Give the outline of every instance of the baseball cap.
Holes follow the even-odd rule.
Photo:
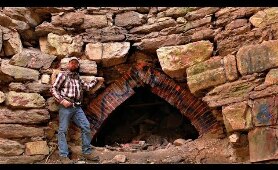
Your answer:
[[[76,57],[70,57],[68,62],[72,61],[73,60],[77,60],[79,64],[79,59]]]

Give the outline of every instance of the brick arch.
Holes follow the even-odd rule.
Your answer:
[[[157,95],[162,98],[170,104],[177,108],[183,115],[191,121],[192,125],[196,128],[200,135],[205,133],[219,126],[219,125],[216,119],[212,114],[208,106],[203,102],[192,94],[189,90],[182,87],[162,72],[143,63],[139,63],[131,68],[122,77],[118,79],[113,83],[108,86],[104,91],[95,98],[91,100],[87,108],[86,112],[89,117],[89,121],[94,124],[93,135],[97,132],[102,124],[109,115],[121,104],[136,92],[132,89],[146,84],[151,86],[151,92]]]

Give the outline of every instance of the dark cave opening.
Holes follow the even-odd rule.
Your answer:
[[[144,141],[148,144],[154,146],[164,145],[177,139],[197,139],[199,135],[196,129],[185,116],[182,115],[179,110],[161,98],[150,91],[149,87],[145,86],[145,87],[134,88],[135,94],[128,99],[112,112],[108,118],[104,122],[92,141],[92,145],[102,147],[107,145],[110,146],[118,146],[121,144],[132,143],[140,141]]]

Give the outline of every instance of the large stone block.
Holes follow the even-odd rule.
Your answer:
[[[278,47],[277,49],[278,44],[278,40],[271,40],[269,41],[265,41],[262,43],[258,45],[253,45],[245,46],[239,49],[236,55],[237,59],[237,63],[239,72],[243,75],[251,74],[257,72],[261,72],[271,68],[276,67],[278,66]]]
[[[41,51],[48,54],[55,55],[59,57],[63,57],[67,55],[80,55],[81,53],[83,44],[82,37],[80,36],[71,37],[70,35],[62,35],[62,36],[51,33],[49,33],[47,37],[47,39],[43,38],[40,39],[40,45]]]
[[[43,69],[48,69],[51,65],[54,60],[55,60],[56,56],[42,53],[39,49],[31,48],[29,49],[23,49],[23,51],[14,55],[9,62],[9,64],[17,66],[26,67],[36,69],[45,68]]]
[[[265,80],[264,84],[265,84],[269,85],[278,84],[278,69],[271,69],[267,74]]]
[[[80,25],[80,28],[86,29],[93,28],[102,28],[108,26],[108,20],[106,16],[107,15],[86,15],[84,16],[84,20],[83,24]]]
[[[252,122],[251,109],[248,105],[246,101],[244,102],[242,102],[229,105],[222,108],[223,118],[225,126],[228,132],[241,131],[246,131],[252,128]]]
[[[252,112],[254,124],[256,126],[277,125],[277,114],[278,97],[276,96],[272,96],[274,97],[268,97],[254,100],[254,102]]]
[[[7,93],[6,100],[6,105],[13,108],[41,108],[45,106],[45,100],[40,94],[36,93],[25,93],[19,92],[11,91]]]
[[[86,46],[85,51],[86,55],[88,58],[88,59],[96,61],[98,63],[100,63],[102,58],[103,52],[103,44],[101,43],[88,43]]]
[[[2,29],[3,35],[3,45],[2,49],[3,49],[6,56],[11,56],[22,51],[23,48],[19,33],[15,30],[14,29],[10,29],[3,27],[0,26],[0,29]]]
[[[1,65],[1,71],[5,74],[10,76],[16,79],[17,80],[34,80],[34,81],[38,80],[39,74],[40,74],[39,71],[31,69],[18,66],[11,65],[9,64],[9,60],[2,60]]]
[[[273,8],[268,8],[264,10],[260,11],[257,12],[257,13],[250,17],[249,21],[256,27],[263,27],[276,23],[275,21],[278,19],[278,8],[276,7],[271,7]]]
[[[74,27],[79,26],[84,23],[84,21],[85,13],[81,11],[77,12],[74,12],[64,13],[61,15],[53,15],[51,19],[51,23],[55,26],[68,27]]]
[[[96,75],[97,73],[97,65],[95,61],[85,60],[81,60],[83,59],[79,60],[80,64],[80,72],[82,73],[86,73]],[[67,63],[68,65],[69,58],[63,58],[61,61],[61,68],[63,69],[67,68]]]
[[[126,60],[126,56],[130,48],[130,43],[128,42],[119,43],[121,42],[116,42],[114,43],[103,43],[103,49],[102,60],[102,64],[104,67],[108,67],[120,64],[125,62]]]
[[[44,123],[46,122],[50,119],[50,115],[48,111],[45,109],[37,109],[19,110],[11,110],[7,108],[3,107],[0,107],[0,123],[5,123],[3,124],[9,123],[34,124]]]
[[[37,141],[35,142],[31,142],[25,143],[25,154],[28,155],[48,155],[49,153],[49,148],[46,141]]]
[[[162,30],[163,29],[168,27],[172,27],[176,25],[177,24],[175,20],[169,17],[164,17],[166,18],[162,18],[158,19],[158,21],[152,24],[139,26],[140,27],[135,27],[130,30],[130,34],[131,33],[135,34],[134,33],[138,34],[143,33],[149,33]]]
[[[146,23],[146,16],[142,14],[132,11],[128,12],[122,13],[121,14],[117,14],[115,18],[115,25],[122,27],[132,28],[132,27],[141,25],[145,23]]]
[[[250,158],[250,162],[256,162],[268,160],[278,159],[278,154],[277,136],[278,132],[277,130],[277,126],[272,126],[274,127],[268,126],[270,127],[260,127],[256,128],[248,133],[249,147]]]
[[[102,66],[107,67],[108,67],[120,64],[125,62],[126,60],[126,55],[128,52],[130,48],[130,43],[128,42],[116,42],[114,43],[98,43],[94,44],[90,43],[86,45],[86,54],[90,59],[95,60],[99,63],[102,63]]]
[[[224,84],[216,87],[209,92],[208,92],[206,96],[201,99],[206,102],[207,102],[210,107],[216,107],[221,106],[232,103],[244,101],[249,99],[249,93],[257,86],[263,82],[263,79],[259,78],[255,76],[251,76],[248,78],[242,79],[229,83]]]
[[[19,20],[13,19],[6,15],[2,13],[0,15],[0,25],[8,28],[13,28],[17,30],[22,32],[23,31],[24,31],[30,28],[30,26],[25,22]]]
[[[43,19],[42,18],[39,14],[35,13],[32,8],[22,7],[6,7],[3,9],[3,13],[13,19],[22,21],[28,23],[28,25],[32,26],[33,27],[37,26],[38,24],[42,22]]]
[[[35,127],[25,126],[17,124],[0,124],[0,138],[18,138],[35,137],[44,137],[44,130],[42,126],[41,128]]]
[[[7,156],[0,157],[0,164],[33,164],[39,161],[42,161],[45,157],[45,155],[39,155],[29,156],[25,155],[22,155],[18,156],[13,156],[5,157]]]
[[[46,21],[45,21],[39,25],[35,28],[35,32],[37,36],[41,37],[45,37],[46,36],[50,33],[55,33],[53,34],[61,35],[66,34],[66,32],[62,27],[54,26],[53,24]]]
[[[21,155],[24,151],[24,145],[20,144],[19,142],[7,139],[0,138],[0,155],[3,156],[10,156]]]
[[[164,72],[168,75],[173,78],[175,77],[179,78],[185,76],[186,68],[187,68],[193,65],[209,59],[212,54],[213,48],[213,44],[208,41],[197,41],[199,42],[195,42],[184,45],[162,47],[156,50],[157,51],[157,55],[161,66]]]
[[[236,64],[235,60],[228,63],[226,62],[225,64],[225,58],[230,57],[228,56],[223,58],[218,56],[205,61],[194,65],[186,69],[187,77],[187,83],[189,88],[192,93],[195,93],[199,91],[225,83],[227,80],[227,75],[229,75],[235,77],[233,72],[237,73],[236,68],[232,68],[232,66]],[[230,69],[226,69],[226,67],[231,67]],[[231,69],[236,69],[234,70]]]

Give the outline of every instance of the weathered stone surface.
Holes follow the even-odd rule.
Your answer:
[[[265,80],[264,84],[265,84],[269,85],[278,84],[278,69],[271,69],[267,74]]]
[[[3,73],[8,75],[18,80],[38,80],[39,74],[40,74],[39,71],[27,68],[11,65],[9,64],[9,60],[2,60],[1,65],[1,70]]]
[[[9,64],[18,66],[31,68],[36,69],[44,68],[45,69],[49,68],[54,60],[55,60],[56,56],[46,54],[42,53],[39,49],[31,48],[29,49],[23,49],[23,51],[14,55],[9,62]]]
[[[183,156],[178,155],[174,155],[176,156],[171,157],[161,160],[162,163],[167,163],[168,164],[173,163],[171,164],[176,164],[183,161],[185,159],[181,157]]]
[[[97,73],[97,65],[95,61],[85,60],[79,60],[80,64],[80,72],[83,73],[93,74],[96,75]],[[70,58],[63,58],[61,61],[61,68],[65,69],[67,66],[69,59]]]
[[[43,160],[45,157],[45,155],[39,155],[29,156],[24,155],[20,156],[16,156],[4,157],[0,157],[0,163],[3,164],[30,164]]]
[[[102,63],[102,66],[107,67],[108,67],[120,64],[125,62],[126,60],[126,55],[128,52],[130,48],[130,44],[129,42],[125,42],[119,43],[121,42],[116,42],[114,43],[103,43]]]
[[[49,33],[47,37],[47,42],[45,42],[45,39],[40,39],[40,44],[42,52],[49,54],[55,55],[61,57],[59,56],[73,55],[77,55],[81,54],[81,52],[83,44],[82,37],[78,36],[74,37],[67,35],[60,36],[52,33]]]
[[[3,9],[3,13],[13,19],[22,21],[27,23],[31,26],[34,27],[38,25],[38,24],[42,22],[42,18],[36,13],[31,9],[30,8],[22,7],[6,7]]]
[[[63,13],[60,15],[56,15],[52,16],[51,21],[51,23],[55,26],[70,27],[74,27],[79,26],[84,23],[84,19],[85,15],[84,12],[80,11],[76,12]]]
[[[190,29],[197,28],[203,26],[205,27],[205,25],[209,25],[211,22],[212,17],[206,16],[208,17],[205,17],[201,19],[187,22],[184,24],[179,24],[174,27],[172,27],[164,28],[164,29],[160,31],[165,35],[181,33],[185,32],[185,34],[187,34],[189,33],[185,31],[194,31]]]
[[[247,24],[248,20],[246,19],[237,19],[233,21],[225,26],[226,31],[227,30],[231,30],[242,27],[249,24]]]
[[[278,159],[278,155],[277,154],[278,150],[277,145],[277,126],[272,127],[268,126],[270,127],[260,127],[256,128],[248,133],[249,146],[250,158],[250,162],[257,162],[267,160]]]
[[[173,19],[169,17],[164,17],[166,18],[161,18],[156,22],[154,24],[146,25],[141,26],[132,28],[129,32],[132,33],[148,33],[156,31],[159,31],[163,29],[168,27],[172,27],[176,25],[176,21]]]
[[[7,108],[3,107],[0,107],[0,123],[5,123],[3,124],[10,123],[14,123],[31,124],[35,124],[47,122],[50,118],[49,112],[45,109],[37,109],[19,110],[11,110]]]
[[[106,15],[85,15],[84,18],[84,23],[80,25],[80,28],[86,29],[93,28],[102,28],[108,26],[108,21]]]
[[[59,110],[59,106],[55,99],[53,98],[55,97],[51,97],[47,99],[46,104],[48,106],[46,106],[49,111],[54,112],[58,111]]]
[[[44,22],[36,27],[35,30],[36,35],[40,37],[46,36],[50,33],[55,33],[53,34],[61,35],[66,34],[66,31],[61,27],[54,26],[53,24],[45,21]]]
[[[135,43],[132,45],[143,51],[152,53],[156,53],[156,50],[161,47],[169,46],[173,46],[183,44],[189,43],[191,39],[190,37],[182,34],[173,34],[164,36],[163,35],[155,37],[156,38],[143,37],[141,41],[137,43]]]
[[[273,8],[264,9],[266,10],[259,11],[254,15],[251,17],[250,17],[249,21],[256,27],[264,27],[271,24],[276,23],[275,21],[278,19],[278,8],[276,7],[271,7]]]
[[[37,8],[33,8],[34,12],[35,12],[42,15],[45,14],[55,13],[66,12],[70,12],[75,10],[75,8],[73,7],[35,7]]]
[[[265,86],[265,87],[258,86],[258,88],[262,88],[257,90],[256,91],[256,87],[255,90],[255,91],[250,92],[250,98],[253,99],[264,97],[273,95],[278,94],[278,85],[273,85],[269,86]],[[264,86],[264,84],[262,85]]]
[[[43,128],[29,127],[17,124],[0,124],[0,138],[21,138],[32,137],[39,136],[43,137],[44,136],[44,132]]]
[[[189,21],[199,19],[204,17],[208,15],[210,15],[216,12],[221,8],[217,7],[204,7],[199,9],[186,13],[185,18],[185,19]]]
[[[126,162],[126,156],[124,155],[117,155],[110,161],[117,163],[122,163]]]
[[[86,45],[86,47],[85,51],[88,58],[102,64],[104,67],[108,67],[120,64],[125,62],[126,61],[126,57],[125,57],[128,52],[130,48],[130,43],[128,42],[119,43],[121,42],[116,42],[114,43],[95,43],[97,44],[90,43]]]
[[[45,95],[49,94],[50,93],[49,90],[51,86],[50,84],[44,84],[36,82],[33,82],[29,83],[25,83],[27,84],[19,83],[10,83],[9,86],[9,90],[11,91],[22,92],[39,93]]]
[[[42,96],[37,93],[26,93],[10,91],[10,92],[7,93],[6,100],[6,105],[7,105],[14,108],[41,108],[45,106],[45,100]]]
[[[89,43],[86,45],[85,52],[87,57],[91,60],[93,60],[97,62],[97,63],[101,63],[100,62],[102,58],[103,50],[103,44],[101,43]]]
[[[272,68],[278,66],[278,50],[277,52],[278,41],[276,40],[271,40],[269,41],[265,41],[261,44],[257,45],[243,46],[245,47],[240,48],[236,55],[237,59],[238,70],[242,75],[251,74],[255,72],[261,72],[270,68]]]
[[[10,27],[14,28],[19,31],[23,31],[28,29],[30,28],[28,24],[25,22],[13,19],[6,15],[2,13],[0,13],[0,25],[5,27],[9,27],[10,29]]]
[[[185,16],[187,13],[196,9],[195,7],[172,7],[162,12],[158,13],[158,17],[162,17],[164,16],[177,18],[178,17]]]
[[[254,125],[256,126],[275,125],[277,124],[277,114],[278,97],[276,96],[272,96],[274,97],[268,97],[254,100],[252,112]]]
[[[130,28],[136,26],[142,25],[142,24],[146,23],[146,19],[145,15],[132,11],[128,12],[122,13],[121,14],[117,14],[115,18],[115,25],[117,26]]]
[[[183,77],[185,72],[186,72],[186,68],[187,68],[193,65],[201,62],[207,59],[212,55],[213,45],[208,41],[200,41],[198,42],[194,42],[189,44],[177,46],[162,47],[157,50],[157,53],[160,64],[164,72],[171,77]]]
[[[19,33],[16,30],[12,29],[5,28],[1,26],[0,27],[3,32],[3,45],[2,49],[3,49],[6,56],[11,56],[22,51],[23,48]]]
[[[49,84],[50,82],[50,75],[48,74],[43,74],[41,77],[41,83],[44,84]]]
[[[235,19],[249,17],[247,16],[251,16],[257,12],[263,9],[263,7],[225,7],[227,8],[222,8],[214,14],[217,19],[215,23],[218,26],[223,26]]]
[[[186,70],[187,74],[187,83],[189,88],[192,93],[195,93],[201,90],[225,83],[227,80],[225,73],[225,70],[224,70],[222,57],[214,57],[210,59],[200,63],[194,65],[190,67]]]
[[[96,28],[86,29],[86,31],[85,32],[81,34],[84,42],[87,43],[105,42],[120,41],[124,41],[126,38],[126,34],[128,33],[126,29],[122,27],[112,26],[111,27],[107,27],[100,29]]]
[[[191,37],[192,41],[199,41],[205,39],[209,39],[214,38],[215,33],[216,31],[212,29],[208,28],[204,28],[200,30],[197,30],[197,31],[193,33]]]
[[[236,80],[237,78],[238,80],[238,74],[236,62],[236,59],[234,55],[228,55],[223,58],[223,59],[225,71],[227,80],[232,81]]]
[[[28,155],[48,155],[49,153],[49,148],[46,141],[37,141],[35,142],[31,142],[25,143],[25,154]]]
[[[224,123],[227,130],[227,132],[242,131],[246,131],[252,128],[252,122],[251,109],[248,105],[246,101],[244,102],[242,102],[233,104],[226,106],[225,105],[222,109]]]
[[[208,103],[209,107],[216,107],[221,106],[232,103],[239,102],[246,100],[248,100],[249,96],[249,92],[251,91],[257,86],[262,83],[263,80],[261,78],[257,78],[254,76],[249,77],[251,78],[237,80],[231,83],[227,83],[216,87],[208,93],[207,94],[206,96],[202,98],[202,100]]]
[[[24,151],[24,146],[21,144],[19,142],[7,139],[0,138],[0,155],[3,156],[10,156],[21,155]]]
[[[3,103],[4,102],[6,97],[5,98],[5,94],[1,91],[0,92],[0,103]]]

